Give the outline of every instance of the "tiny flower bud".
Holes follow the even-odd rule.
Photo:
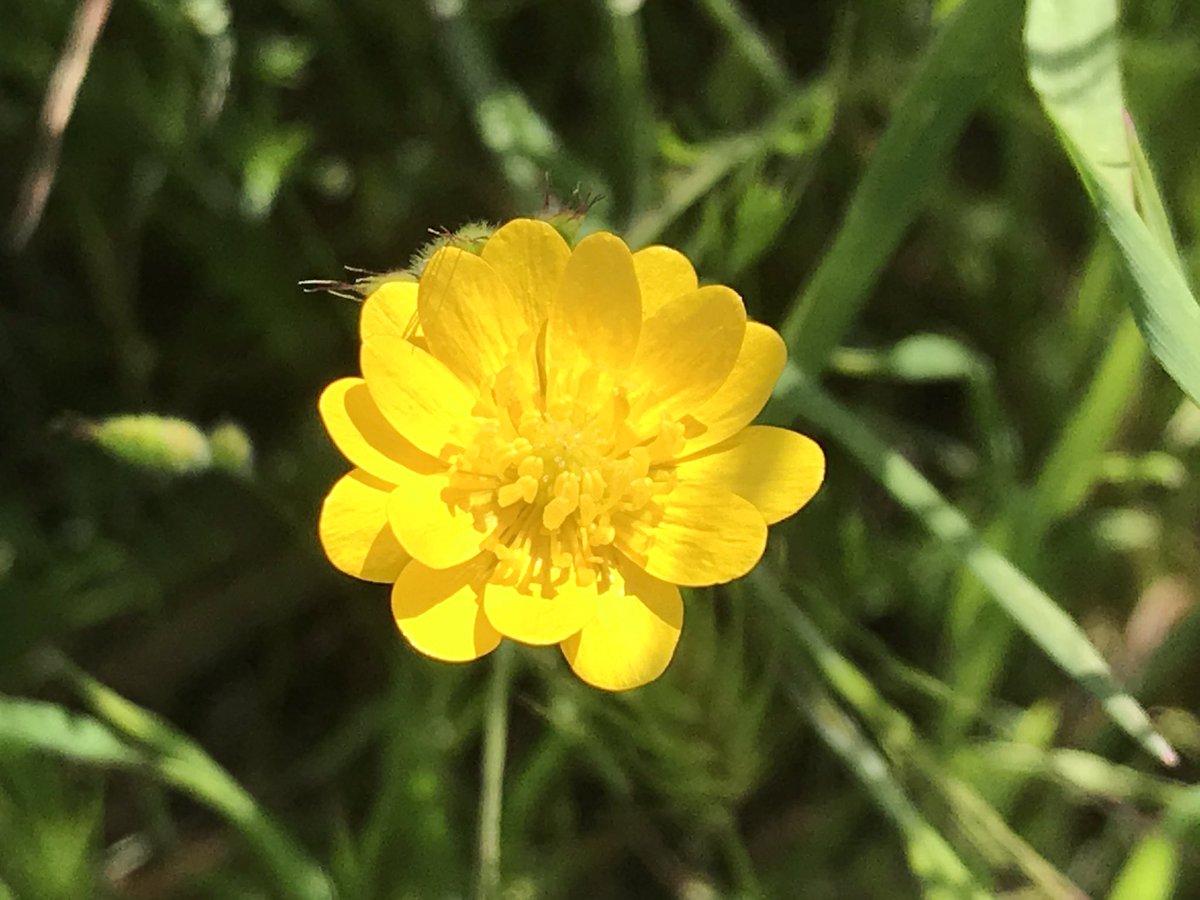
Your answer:
[[[250,438],[242,428],[233,422],[225,421],[216,426],[209,434],[209,444],[212,456],[212,464],[214,468],[239,476],[248,477],[252,474],[254,461],[254,449]]]
[[[150,414],[132,414],[112,417],[84,426],[84,433],[113,456],[143,468],[174,474],[192,474],[209,468],[212,463],[212,454],[208,440],[201,430],[187,420]]]

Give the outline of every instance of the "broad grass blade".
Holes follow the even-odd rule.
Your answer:
[[[1020,8],[1016,3],[991,0],[965,0],[950,16],[920,66],[862,176],[832,245],[780,328],[797,363],[808,372],[819,372],[849,330],[877,278],[925,201],[925,187],[937,176],[967,121],[989,89],[999,68],[1018,51]]]
[[[1162,203],[1135,135],[1127,129],[1117,49],[1117,6],[1115,0],[1029,0],[1025,29],[1029,77],[1103,222],[1119,246],[1138,289],[1132,300],[1135,319],[1150,349],[1166,371],[1193,400],[1200,399],[1200,310],[1178,263]],[[1135,201],[1135,197],[1147,219],[1143,221]]]

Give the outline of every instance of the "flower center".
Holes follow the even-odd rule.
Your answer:
[[[607,580],[620,517],[662,517],[662,501],[676,483],[673,467],[667,464],[682,441],[683,426],[664,420],[647,435],[645,425],[632,429],[628,386],[599,389],[604,380],[597,374],[585,390],[548,408],[540,391],[514,389],[507,369],[498,377],[492,398],[479,406],[481,426],[473,442],[450,462],[450,500],[461,507],[490,517],[498,524],[483,544],[498,560],[491,580],[520,587],[535,582],[554,587],[572,576],[581,587]]]

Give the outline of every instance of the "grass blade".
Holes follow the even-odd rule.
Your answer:
[[[806,152],[816,153],[832,133],[835,103],[834,91],[828,79],[821,79],[794,91],[758,128],[713,141],[690,169],[675,182],[657,205],[639,213],[623,232],[628,245],[638,248],[658,240],[666,229],[726,178],[743,166],[755,164],[771,155],[775,143],[785,134],[795,139],[802,134]]]
[[[1169,900],[1174,894],[1180,862],[1179,849],[1171,838],[1161,830],[1155,830],[1143,837],[1132,851],[1108,896],[1109,900]]]
[[[771,417],[803,416],[841,443],[893,497],[920,519],[927,529],[953,550],[1015,622],[1059,666],[1098,698],[1112,720],[1167,766],[1179,761],[1173,749],[1154,729],[1142,706],[1116,683],[1107,664],[1074,621],[1005,557],[983,542],[962,513],[950,503],[902,455],[888,447],[867,426],[818,387],[796,365],[789,363],[777,387]]]
[[[112,740],[124,742],[126,750],[163,781],[181,790],[224,817],[239,830],[273,876],[279,895],[294,900],[330,900],[334,894],[323,872],[232,776],[191,740],[148,711],[141,708],[95,680],[61,656],[48,661],[53,670],[72,687],[100,721],[84,719],[83,730],[77,732],[91,743],[79,743],[67,735],[45,748],[71,757],[105,748],[114,753]]]
[[[1094,485],[1100,461],[1116,433],[1124,413],[1134,399],[1141,383],[1145,355],[1144,346],[1130,318],[1123,311],[1103,356],[1085,393],[1072,414],[1038,476],[1034,490],[1033,502],[1039,522],[1047,525],[1068,514],[1084,501]]]
[[[977,883],[969,870],[937,830],[925,820],[897,782],[883,757],[854,721],[824,689],[811,684],[804,687],[792,686],[793,700],[810,721],[823,741],[843,760],[877,805],[903,835],[909,864],[924,886],[923,895],[928,898],[983,898],[989,896]]]
[[[1030,81],[1058,128],[1072,139],[1086,155],[1086,165],[1109,190],[1132,206],[1133,200],[1129,147],[1122,115],[1124,105],[1116,42],[1117,0],[1029,0],[1024,35]]]
[[[1119,246],[1139,291],[1131,298],[1135,319],[1152,353],[1181,388],[1194,399],[1200,399],[1200,310],[1179,266],[1169,237],[1150,231],[1135,207],[1135,183],[1143,209],[1158,232],[1167,230],[1162,206],[1139,145],[1131,149],[1131,137],[1126,128],[1116,41],[1117,11],[1115,0],[1029,0],[1025,34],[1030,79],[1101,218]]]
[[[1184,266],[1165,205],[1149,162],[1131,117],[1126,111],[1124,119],[1131,159],[1134,194],[1141,215],[1151,232],[1165,249],[1169,251],[1176,265],[1183,271]]]
[[[110,766],[134,766],[143,759],[108,727],[94,718],[76,713],[56,704],[10,697],[0,697],[0,742],[93,765]]]
[[[788,593],[778,575],[763,565],[748,576],[756,596],[772,608],[772,622],[783,622],[787,634],[795,639],[799,651],[808,655],[831,687],[871,731],[899,772],[919,772],[933,792],[941,796],[962,832],[1000,871],[1010,867],[1022,870],[1042,896],[1056,900],[1080,900],[1084,893],[1011,829],[997,811],[967,783],[951,774],[920,739],[911,720],[888,702],[866,675],[829,643],[819,629]],[[922,797],[931,793],[923,786],[917,790]]]
[[[950,17],[929,51],[893,117],[857,187],[838,233],[817,269],[780,328],[797,363],[808,372],[820,371],[855,319],[877,277],[922,206],[927,185],[944,167],[945,159],[1003,62],[1016,53],[1021,5],[991,0],[966,0]]]

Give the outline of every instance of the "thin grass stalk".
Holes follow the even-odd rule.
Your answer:
[[[513,672],[514,652],[511,643],[504,641],[495,654],[485,713],[479,813],[478,876],[476,897],[480,900],[495,900],[500,895],[501,873],[501,829],[503,785],[507,746],[509,698]]]

